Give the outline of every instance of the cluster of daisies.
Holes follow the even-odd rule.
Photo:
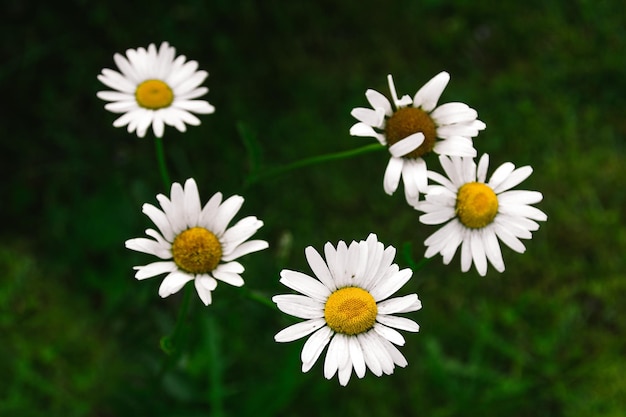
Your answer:
[[[398,189],[401,178],[407,203],[421,214],[418,220],[427,225],[444,225],[425,240],[425,258],[441,254],[446,265],[461,246],[461,271],[467,272],[473,264],[480,275],[486,275],[488,262],[500,273],[505,269],[499,242],[522,254],[526,248],[520,239],[528,239],[547,215],[531,205],[542,201],[541,192],[512,190],[532,173],[531,166],[516,168],[510,161],[498,167],[487,180],[489,157],[485,154],[475,163],[476,151],[472,141],[485,126],[474,109],[460,102],[437,104],[450,78],[449,73],[441,72],[419,89],[415,95],[398,97],[392,77],[388,76],[391,100],[375,90],[367,90],[365,94],[371,108],[355,108],[351,113],[358,121],[349,131],[354,136],[374,137],[391,155],[384,174],[383,188],[390,196]],[[399,330],[418,332],[419,326],[412,319],[396,315],[420,310],[421,303],[416,294],[389,298],[412,278],[412,269],[400,269],[394,262],[396,249],[380,242],[374,233],[362,241],[326,243],[322,254],[311,246],[304,251],[313,275],[285,269],[280,274],[280,282],[297,293],[278,295],[271,298],[282,312],[304,320],[281,330],[274,338],[279,342],[287,342],[310,336],[304,344],[301,355],[303,373],[310,370],[325,349],[324,376],[330,380],[336,373],[341,385],[347,385],[353,371],[361,379],[368,370],[377,376],[393,373],[395,366],[406,367],[407,361],[398,348],[406,342]],[[229,227],[245,200],[237,195],[225,199],[218,191],[203,207],[195,179],[187,179],[184,184],[173,183],[169,196],[156,195],[160,208],[144,203],[143,210],[157,228],[144,231],[148,237],[126,240],[126,248],[156,256],[159,261],[135,267],[137,280],[166,274],[159,288],[159,296],[164,297],[176,293],[192,280],[201,302],[208,306],[219,282],[242,287],[244,267],[237,258],[268,248],[268,241],[250,239],[264,224],[254,216],[244,217]],[[108,102],[105,109],[122,115],[112,123],[116,127],[127,126],[128,132],[144,137],[151,126],[155,137],[163,137],[165,124],[184,132],[187,125],[200,125],[196,114],[213,114],[214,106],[198,98],[209,92],[202,84],[209,73],[198,69],[198,63],[176,55],[174,48],[164,41],[157,50],[155,44],[113,55],[119,71],[104,69],[97,79],[114,91],[99,91],[96,96]],[[430,153],[438,154],[442,173],[428,169],[424,157]]]

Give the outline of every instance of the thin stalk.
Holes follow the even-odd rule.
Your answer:
[[[244,296],[269,308],[276,311],[277,307],[276,304],[269,299],[262,295],[257,291],[251,290],[246,287],[241,287],[240,289]]]
[[[214,417],[221,417],[225,416],[223,400],[224,394],[224,390],[222,382],[223,368],[223,360],[220,348],[221,335],[219,329],[217,320],[212,316],[208,316],[208,341],[209,339],[208,353],[211,359],[211,363],[209,367],[209,399],[211,407],[211,415]]]
[[[157,161],[161,178],[164,186],[164,190],[166,191],[170,189],[171,183],[170,178],[167,167],[166,162],[163,144],[162,138],[158,137],[155,137],[155,148]]]
[[[175,354],[179,352],[179,344],[183,325],[186,318],[189,307],[191,295],[193,291],[192,285],[186,285],[184,289],[183,297],[178,314],[177,320],[173,332],[168,336],[166,336],[161,339],[161,347],[164,352],[169,355]]]
[[[248,186],[258,182],[264,179],[271,178],[290,171],[307,166],[325,162],[328,161],[348,158],[362,154],[387,149],[376,142],[356,149],[311,157],[282,166],[267,170],[258,174],[252,174],[246,181],[246,186]]]

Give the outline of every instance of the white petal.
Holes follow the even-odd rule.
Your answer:
[[[130,239],[125,242],[126,248],[136,251],[153,255],[158,257],[161,259],[171,259],[172,257],[171,251],[160,244],[150,239],[144,238],[133,238],[135,239]]]
[[[161,110],[158,110],[154,112],[152,123],[152,126],[155,137],[159,138],[163,136],[164,132],[164,125],[165,127],[163,120],[161,116]]]
[[[198,225],[198,220],[201,210],[201,206],[199,194],[196,181],[192,178],[186,180],[184,187],[184,212],[186,224],[188,228],[194,227]]]
[[[487,154],[483,154],[480,159],[478,164],[477,173],[477,181],[482,183],[486,183],[486,176],[488,168],[489,162],[489,155]]]
[[[226,230],[220,239],[222,244],[224,253],[229,253],[242,243],[251,237],[256,231],[262,227],[264,223],[256,218],[255,216],[249,216],[240,220],[234,225]]]
[[[363,352],[357,337],[348,337],[349,352],[351,361],[356,374],[359,378],[363,378],[366,372],[366,366]]]
[[[349,381],[352,372],[353,364],[349,342],[352,337],[341,334],[338,334],[334,337],[340,339],[341,347],[339,361],[338,377],[340,385],[346,386]]]
[[[510,162],[506,162],[498,167],[491,176],[489,181],[487,184],[494,190],[504,181],[505,181],[515,168],[514,164]]]
[[[244,273],[245,269],[241,263],[237,262],[229,262],[225,263],[221,263],[214,269],[221,272],[233,273],[238,274]]]
[[[532,206],[524,205],[505,205],[498,208],[500,213],[506,214],[514,216],[524,217],[539,221],[547,221],[547,215],[540,210]]]
[[[331,291],[319,281],[309,276],[297,271],[294,271],[283,269],[280,274],[281,277],[280,282],[284,285],[292,289],[319,301],[325,303]]]
[[[368,351],[375,357],[380,365],[382,372],[388,375],[393,374],[394,364],[393,359],[383,344],[384,338],[379,335],[373,329],[366,333],[362,334],[366,340],[367,346],[363,346],[363,350],[366,355],[366,363],[369,367],[368,359],[367,355]]]
[[[135,98],[133,94],[126,93],[115,91],[101,91],[96,94],[98,98],[102,99],[102,100],[114,102],[127,101],[134,103],[135,107],[137,105]]]
[[[235,195],[224,201],[218,209],[217,214],[214,219],[212,232],[219,237],[223,234],[226,228],[230,222],[237,213],[241,207],[244,201],[243,197]]]
[[[377,132],[370,126],[364,123],[360,122],[355,124],[351,127],[349,132],[351,136],[368,137],[372,137],[377,139],[381,145],[386,145],[386,140],[383,134]]]
[[[498,238],[511,249],[519,253],[524,253],[526,249],[524,245],[514,234],[510,232],[507,228],[496,225],[495,231]]]
[[[370,292],[372,296],[377,302],[383,300],[387,298],[394,293],[405,284],[412,277],[413,271],[409,267],[398,272],[384,280],[378,282]]]
[[[376,320],[380,323],[390,327],[396,328],[402,330],[413,332],[418,332],[420,327],[416,322],[407,318],[388,315],[379,314]]]
[[[533,170],[531,166],[525,166],[519,168],[514,171],[503,181],[500,184],[492,186],[493,189],[496,194],[510,189],[516,186],[522,182],[530,176]]]
[[[449,220],[455,217],[456,215],[455,209],[451,207],[441,207],[440,210],[436,211],[426,214],[420,216],[418,220],[424,224],[431,225],[435,225],[447,222]]]
[[[471,139],[460,136],[450,136],[450,137],[436,142],[433,149],[434,152],[441,155],[445,155],[467,157],[475,157],[477,153],[475,148]]]
[[[161,274],[166,273],[172,272],[178,269],[177,265],[171,261],[164,262],[156,262],[143,266],[138,266],[133,268],[137,271],[135,275],[136,279],[140,280],[156,276]]]
[[[416,311],[421,309],[421,303],[418,298],[417,294],[411,294],[404,296],[386,300],[381,302],[377,306],[379,315],[388,315],[398,313],[402,313]]]
[[[310,246],[305,249],[305,255],[308,263],[316,277],[331,291],[335,291],[337,288],[334,280],[326,263],[321,256],[313,247]]]
[[[402,173],[403,159],[399,158],[391,157],[389,160],[384,176],[383,184],[385,192],[389,195],[391,195],[397,190]]]
[[[535,204],[542,201],[543,197],[542,193],[537,191],[512,190],[501,193],[497,195],[499,206],[510,204],[522,204],[526,205],[531,204]]]
[[[159,295],[164,298],[179,291],[186,283],[194,279],[194,275],[182,272],[177,270],[167,275],[162,282],[159,288]]]
[[[226,283],[236,287],[240,287],[244,285],[244,280],[239,274],[235,273],[221,271],[217,270],[211,271],[214,278]]]
[[[438,126],[460,123],[466,123],[471,122],[477,119],[478,115],[476,110],[471,108],[463,103],[451,102],[443,104],[435,109],[430,115],[433,120]]]
[[[406,155],[419,147],[424,141],[425,137],[421,131],[416,133],[412,134],[390,146],[389,151],[393,157],[398,158],[402,157]]]
[[[326,355],[324,365],[324,377],[328,379],[332,378],[337,371],[340,365],[339,363],[341,346],[343,341],[339,338],[339,334],[335,334],[335,335],[330,342]]]
[[[391,104],[387,98],[381,93],[375,90],[368,89],[365,94],[368,101],[374,110],[375,109],[379,108],[383,109],[384,113],[387,117],[391,117],[393,113],[392,109]]]
[[[486,257],[485,250],[481,236],[482,234],[482,230],[472,233],[470,236],[470,245],[473,261],[478,273],[482,276],[486,275],[487,269],[487,262]]]
[[[393,363],[401,367],[405,367],[409,364],[406,359],[398,349],[390,342],[385,339],[380,339],[381,343],[391,358]]]
[[[360,346],[363,353],[364,359],[367,366],[374,375],[379,376],[383,374],[381,363],[378,359],[376,355],[376,347],[371,343],[369,338],[366,333],[357,335],[357,340]]]
[[[212,291],[217,287],[217,281],[213,278],[209,276],[200,276],[195,279],[194,282],[197,293],[203,303],[207,306],[212,303]]]
[[[325,325],[326,323],[322,317],[318,319],[308,320],[303,322],[297,323],[286,328],[282,330],[273,337],[278,342],[290,342],[304,337]]]
[[[374,325],[373,329],[381,336],[395,344],[401,346],[405,345],[405,340],[403,336],[396,330],[386,326],[377,322]]]
[[[388,83],[390,91],[392,96],[392,100],[396,107],[396,108],[400,108],[405,107],[411,104],[412,102],[411,98],[407,95],[404,95],[402,98],[398,99],[396,89],[394,84],[393,79],[390,73],[387,78],[388,78]]]
[[[108,69],[103,69],[101,74],[97,76],[98,80],[107,86],[115,90],[120,91],[125,93],[134,94],[136,89],[137,85],[128,79],[118,72]]]
[[[501,273],[505,270],[505,265],[502,256],[499,244],[493,227],[485,228],[482,236],[483,244],[487,258],[497,271]]]
[[[292,294],[287,294],[283,295],[279,295],[272,297],[272,301],[276,303],[278,308],[283,312],[298,318],[307,319],[319,318],[324,317],[324,304],[307,296]]]
[[[362,122],[368,125],[379,129],[383,127],[385,120],[385,110],[382,108],[373,109],[363,108],[358,108],[352,109],[351,115],[361,122]]]
[[[450,79],[450,75],[444,71],[439,73],[418,90],[413,99],[413,106],[421,108],[425,111],[428,112],[432,111],[436,106],[439,99],[443,91],[447,85]]]
[[[302,372],[308,372],[315,363],[330,340],[334,333],[328,326],[324,326],[311,335],[305,343],[301,352],[302,368]]]
[[[142,207],[142,212],[148,216],[159,230],[163,237],[170,242],[174,240],[175,236],[174,232],[170,223],[164,212],[160,210],[151,204],[145,203]]]
[[[168,219],[172,228],[174,233],[178,235],[178,234],[187,229],[185,218],[185,197],[183,188],[180,183],[176,182],[172,184],[170,192],[171,200],[170,212],[168,214]]]
[[[224,261],[229,261],[237,259],[242,256],[258,251],[263,250],[269,247],[268,242],[261,240],[251,240],[243,243],[236,247],[229,255],[223,254],[222,259]]]
[[[136,71],[134,67],[130,63],[122,54],[116,53],[114,56],[114,60],[118,68],[121,70],[122,74],[132,82],[137,84],[142,80],[140,80]]]
[[[214,222],[217,215],[218,209],[221,203],[222,199],[222,194],[218,192],[212,196],[203,208],[199,216],[198,225],[205,228],[209,230],[214,230]]]
[[[215,112],[215,107],[210,104],[206,101],[202,100],[186,100],[178,99],[171,105],[175,108],[198,114],[210,114]]]

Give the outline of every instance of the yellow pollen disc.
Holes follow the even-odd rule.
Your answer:
[[[498,211],[498,200],[496,195],[492,189],[486,184],[477,182],[471,182],[463,185],[458,191],[456,205],[456,213],[461,223],[469,228],[482,228],[491,223],[496,216]]]
[[[410,158],[418,158],[432,151],[436,140],[436,127],[434,122],[427,112],[419,108],[409,107],[405,107],[397,110],[386,122],[385,133],[388,146],[391,146],[401,140],[415,133],[422,132],[425,137],[424,141],[418,148],[403,157]]]
[[[172,245],[172,252],[174,261],[179,268],[187,272],[197,274],[207,273],[215,269],[219,263],[222,255],[222,249],[218,238],[211,232],[206,229],[199,227],[194,227],[181,232],[175,239]]]
[[[325,305],[324,314],[327,325],[336,332],[351,335],[363,333],[373,327],[377,314],[377,306],[375,300],[369,292],[363,289],[356,287],[346,287],[336,291],[330,295]]]
[[[170,87],[164,82],[160,80],[153,79],[151,80],[147,80],[138,85],[135,94],[137,102],[141,107],[154,110],[162,108],[169,107],[173,101],[174,95]]]

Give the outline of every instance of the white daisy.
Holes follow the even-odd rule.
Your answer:
[[[442,254],[444,264],[448,264],[461,244],[461,270],[467,272],[473,262],[479,274],[485,276],[488,260],[498,272],[503,272],[505,268],[498,239],[518,253],[523,253],[526,247],[519,239],[530,239],[533,232],[539,229],[538,221],[547,221],[547,215],[531,205],[540,202],[543,197],[541,193],[536,191],[510,190],[530,176],[532,168],[528,166],[517,168],[510,162],[505,163],[498,167],[486,183],[489,160],[488,154],[484,154],[480,159],[477,168],[473,158],[439,156],[440,162],[448,177],[429,171],[429,178],[442,185],[431,186],[425,196],[425,200],[418,204],[417,209],[425,213],[419,217],[422,223],[434,225],[447,223],[424,241],[427,248],[425,257],[429,258],[438,253]]]
[[[393,373],[395,365],[402,367],[407,365],[406,359],[394,345],[404,346],[405,339],[396,329],[417,332],[420,325],[409,319],[392,315],[420,310],[421,303],[416,294],[387,299],[411,278],[413,272],[409,269],[399,270],[398,264],[392,264],[396,250],[392,246],[386,247],[377,241],[376,235],[370,234],[366,241],[352,242],[349,247],[341,240],[335,249],[329,242],[324,247],[326,262],[314,248],[308,246],[305,251],[307,260],[317,279],[299,272],[288,270],[281,271],[281,283],[304,295],[291,294],[274,296],[273,300],[282,312],[307,320],[283,329],[274,337],[277,342],[289,342],[312,334],[305,343],[301,355],[303,372],[310,370],[328,344],[324,367],[324,376],[329,380],[337,372],[340,384],[346,386],[353,370],[360,379],[364,376],[367,368],[377,376]]]
[[[127,126],[129,134],[136,130],[138,137],[144,137],[151,124],[156,137],[162,137],[165,124],[176,127],[181,132],[186,131],[186,124],[199,126],[200,120],[192,113],[209,114],[214,112],[214,107],[204,100],[194,100],[208,92],[208,87],[199,87],[209,74],[205,71],[198,71],[198,62],[191,60],[186,62],[186,57],[182,55],[175,57],[175,48],[170,46],[167,42],[163,42],[158,51],[154,44],[150,44],[148,48],[128,49],[125,57],[117,53],[113,56],[119,72],[104,68],[98,78],[102,83],[117,91],[101,91],[96,94],[99,98],[108,102],[104,108],[114,113],[124,113],[112,123],[116,127]]]
[[[385,192],[390,195],[396,191],[402,176],[405,194],[408,203],[413,206],[419,201],[419,193],[427,188],[427,169],[423,156],[431,152],[444,155],[459,156],[477,156],[471,139],[486,127],[479,119],[476,110],[459,101],[436,105],[450,78],[448,72],[441,72],[420,88],[412,99],[408,95],[398,98],[393,81],[392,76],[388,74],[388,81],[395,110],[388,99],[377,91],[370,89],[366,90],[366,97],[372,108],[354,108],[351,113],[359,122],[351,127],[350,134],[354,136],[375,137],[383,146],[388,146],[391,156],[386,169],[383,183]]]
[[[199,296],[205,305],[211,304],[211,292],[216,288],[218,279],[234,286],[242,286],[244,282],[240,274],[244,272],[244,267],[234,260],[244,255],[267,248],[268,242],[261,240],[247,241],[264,223],[253,216],[245,217],[231,227],[227,227],[244,202],[242,197],[235,195],[222,202],[222,194],[217,192],[202,209],[196,182],[192,179],[188,179],[183,187],[178,183],[174,183],[171,188],[171,200],[162,194],[156,195],[162,210],[150,204],[144,204],[142,210],[154,223],[159,230],[147,229],[146,234],[154,239],[138,238],[128,240],[124,243],[129,249],[154,255],[163,260],[146,265],[133,267],[137,271],[135,277],[140,280],[167,273],[159,288],[159,296],[166,297],[177,292],[189,281],[193,280]]]

